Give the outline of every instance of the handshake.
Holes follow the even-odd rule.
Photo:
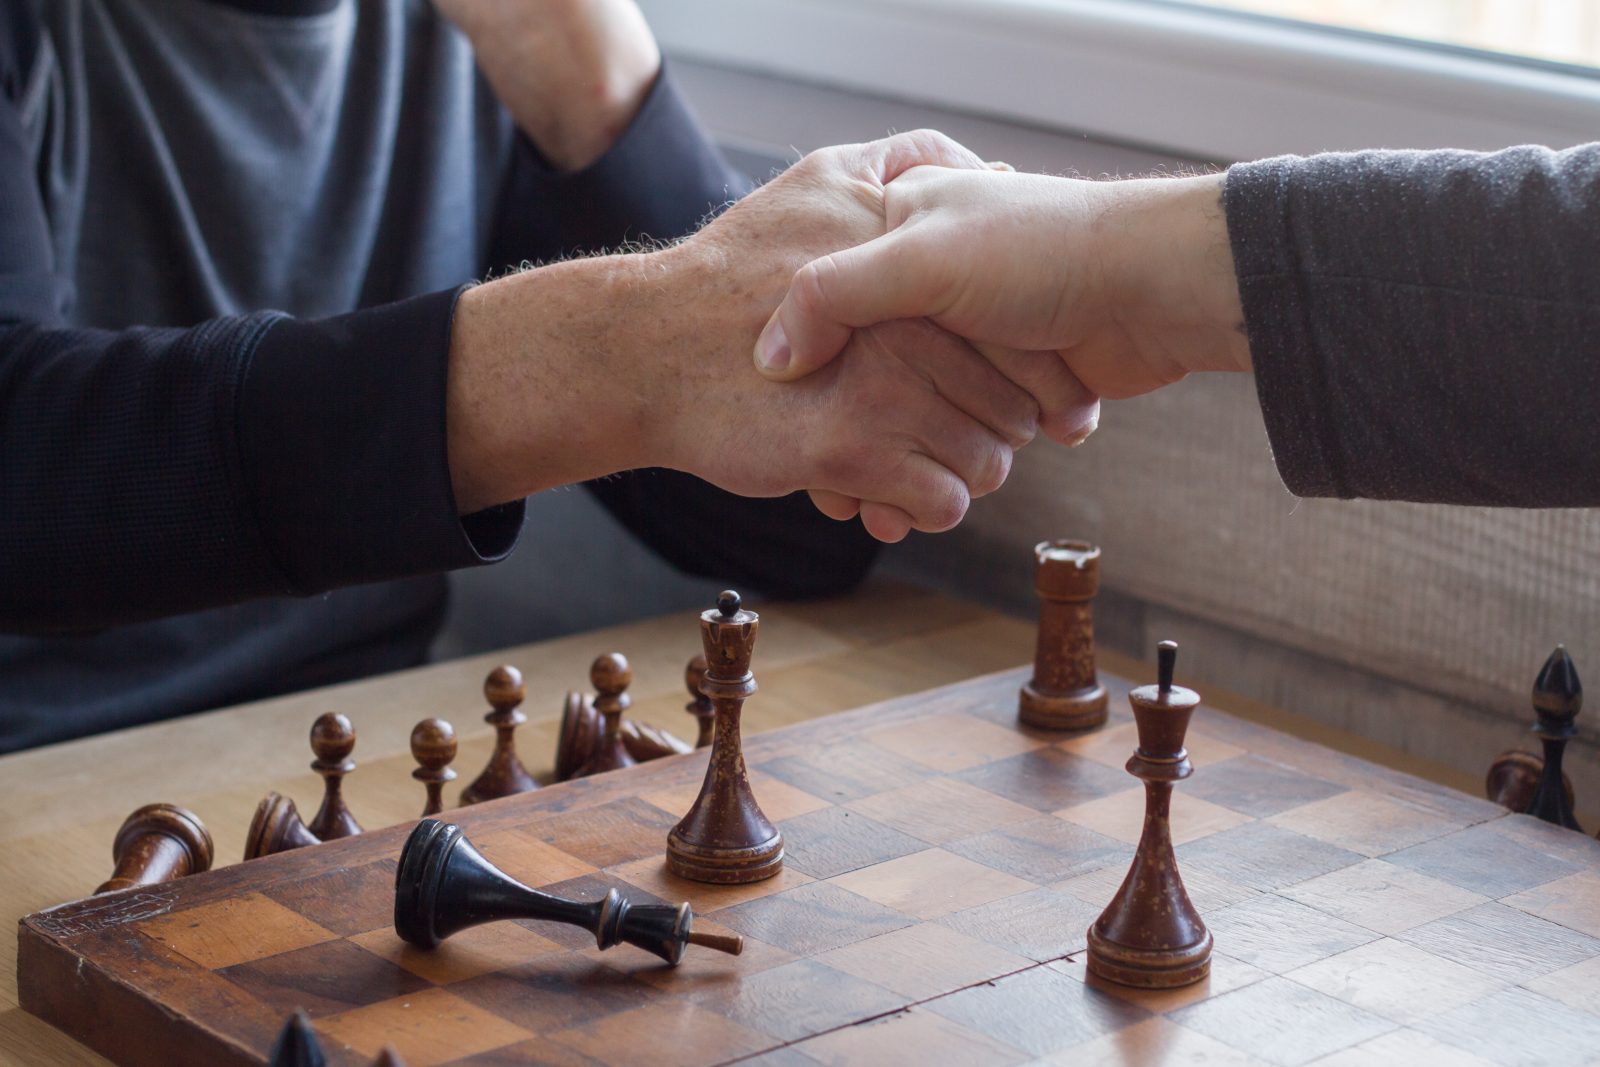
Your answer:
[[[1021,173],[983,161],[940,133],[921,131],[813,153],[679,244],[660,251],[571,261],[481,285],[462,294],[452,335],[448,406],[452,477],[463,514],[541,489],[637,467],[667,467],[688,472],[739,495],[771,497],[804,489],[825,515],[861,521],[881,541],[955,526],[972,501],[1004,483],[1015,452],[1041,433],[1065,445],[1082,442],[1097,426],[1101,399],[1137,396],[1198,370],[1249,369],[1218,176],[1097,183]]]

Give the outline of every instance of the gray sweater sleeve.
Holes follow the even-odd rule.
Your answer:
[[[1391,151],[1278,158],[1235,166],[1227,173],[1225,208],[1261,405],[1278,470],[1297,495],[1534,507],[1600,506],[1600,143],[1559,152],[1527,146],[1494,153]]]

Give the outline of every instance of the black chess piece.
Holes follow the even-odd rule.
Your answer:
[[[285,1023],[269,1055],[269,1067],[326,1067],[326,1058],[311,1026],[309,1018],[303,1010],[297,1009]]]
[[[1537,717],[1534,733],[1541,739],[1544,755],[1544,765],[1534,797],[1526,813],[1568,829],[1581,830],[1574,816],[1571,797],[1564,785],[1562,762],[1565,746],[1577,733],[1575,718],[1582,706],[1582,689],[1576,670],[1564,645],[1558,645],[1545,662],[1534,684],[1532,698]]]
[[[533,919],[575,925],[591,932],[602,951],[624,941],[677,965],[689,943],[736,955],[742,951],[742,938],[695,932],[690,904],[634,904],[613,888],[600,900],[582,903],[524,886],[495,867],[475,849],[458,826],[430,819],[419,822],[402,849],[397,875],[394,921],[397,935],[410,944],[430,949],[463,929],[485,923],[511,919]]]

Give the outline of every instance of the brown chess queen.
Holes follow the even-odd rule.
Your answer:
[[[714,706],[715,726],[706,775],[699,795],[691,809],[668,835],[667,866],[674,875],[702,882],[726,884],[755,882],[777,875],[783,867],[783,838],[759,807],[750,788],[742,750],[740,719],[745,700],[758,690],[750,666],[760,616],[742,608],[738,593],[726,590],[718,596],[717,607],[701,613],[700,624],[707,669],[699,687]]]
[[[1087,968],[1091,974],[1116,983],[1143,988],[1169,988],[1188,985],[1208,977],[1213,938],[1191,902],[1178,871],[1170,833],[1169,810],[1173,783],[1190,776],[1193,770],[1184,743],[1190,718],[1200,699],[1194,691],[1172,684],[1177,644],[1164,640],[1159,647],[1159,684],[1143,686],[1130,692],[1139,744],[1126,769],[1146,784],[1146,807],[1143,830],[1131,868],[1114,898],[1089,930]]]
[[[1098,588],[1099,548],[1083,540],[1052,540],[1036,544],[1035,588],[1041,602],[1033,678],[1020,689],[1018,718],[1027,725],[1048,729],[1075,730],[1097,727],[1107,721],[1108,695],[1096,674],[1092,602]]]

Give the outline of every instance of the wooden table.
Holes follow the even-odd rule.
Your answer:
[[[316,714],[333,709],[349,715],[358,729],[357,770],[344,787],[353,810],[369,829],[416,817],[422,788],[410,778],[409,733],[417,719],[434,714],[452,720],[461,736],[458,786],[475,774],[488,755],[492,734],[483,723],[482,679],[496,663],[511,663],[523,672],[529,693],[519,750],[536,775],[548,773],[562,698],[568,689],[586,689],[588,664],[598,653],[622,651],[635,667],[633,716],[693,738],[693,721],[684,712],[683,665],[700,648],[695,618],[685,615],[660,618],[143,727],[0,758],[7,817],[0,825],[0,913],[10,928],[25,914],[87,894],[111,873],[110,845],[120,821],[138,805],[163,799],[190,808],[205,821],[215,840],[219,865],[237,862],[254,806],[268,789],[294,796],[308,816],[315,808],[321,782],[308,768],[307,728]],[[802,605],[753,605],[764,619],[754,667],[763,690],[746,711],[746,730],[756,732],[1016,665],[1032,657],[1034,625],[943,596],[895,584],[878,582],[853,598]],[[17,1008],[16,940],[0,938],[0,1063],[50,1067],[108,1062]]]

